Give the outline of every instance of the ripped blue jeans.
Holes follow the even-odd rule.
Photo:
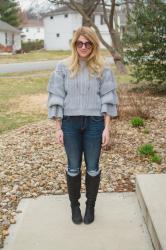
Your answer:
[[[86,170],[90,176],[94,176],[98,174],[100,170],[99,169],[99,161],[101,149],[102,139],[102,133],[105,127],[104,122],[104,116],[63,116],[62,121],[62,129],[64,137],[64,145],[67,156],[68,163],[67,170],[68,174],[72,176],[79,174],[81,168],[82,162],[82,156],[83,152],[86,166]]]

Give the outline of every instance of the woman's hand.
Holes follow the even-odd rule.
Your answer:
[[[102,145],[101,146],[103,147],[109,144],[110,138],[109,128],[105,127],[104,131],[103,129],[102,138]]]
[[[56,132],[56,142],[59,144],[64,144],[63,136],[63,132],[62,129],[58,129]]]

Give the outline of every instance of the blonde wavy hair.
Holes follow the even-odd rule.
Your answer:
[[[73,77],[77,74],[80,69],[79,60],[79,58],[76,47],[76,42],[81,35],[83,36],[92,43],[92,50],[88,58],[87,59],[87,65],[89,69],[90,73],[90,75],[97,74],[98,77],[102,77],[102,73],[104,68],[105,60],[101,55],[100,48],[100,41],[96,33],[92,28],[84,26],[80,27],[75,31],[75,32],[71,41],[71,54],[69,58],[68,59],[68,67],[70,74],[71,77]]]

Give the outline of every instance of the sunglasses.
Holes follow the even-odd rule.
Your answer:
[[[87,49],[88,49],[92,48],[92,44],[93,45],[90,41],[86,42],[85,43],[81,41],[77,41],[76,44],[76,45],[78,48],[82,48],[84,44]]]

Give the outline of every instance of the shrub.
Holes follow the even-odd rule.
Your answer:
[[[159,164],[161,163],[161,159],[159,155],[155,154],[151,157],[151,161]]]
[[[155,106],[155,105],[151,95],[150,97],[146,92],[142,93],[139,93],[131,92],[131,87],[129,86],[124,85],[120,87],[122,88],[118,88],[118,92],[119,102],[118,109],[119,119],[126,119],[128,120],[133,118],[134,117],[140,117],[143,119],[147,119],[152,117],[151,111]],[[148,95],[148,99],[147,97]]]
[[[33,50],[38,50],[44,48],[44,41],[42,40],[38,40],[34,41],[22,42],[22,50],[25,52],[29,52]]]
[[[135,127],[143,126],[144,124],[143,119],[139,117],[133,117],[131,121],[132,126]]]
[[[166,91],[165,79],[166,63],[165,65],[166,51],[165,46],[166,42],[165,38],[166,30],[165,26],[166,20],[166,3],[161,0],[154,0],[150,1],[136,1],[129,15],[127,29],[126,33],[123,40],[126,46],[125,55],[127,59],[126,62],[133,65],[133,76],[137,79],[137,83],[139,82],[146,81],[150,85],[154,85],[157,92],[158,89],[161,93]]]
[[[145,144],[141,146],[138,148],[138,150],[141,155],[152,156],[154,155],[155,151],[154,152],[153,145],[151,144]]]

